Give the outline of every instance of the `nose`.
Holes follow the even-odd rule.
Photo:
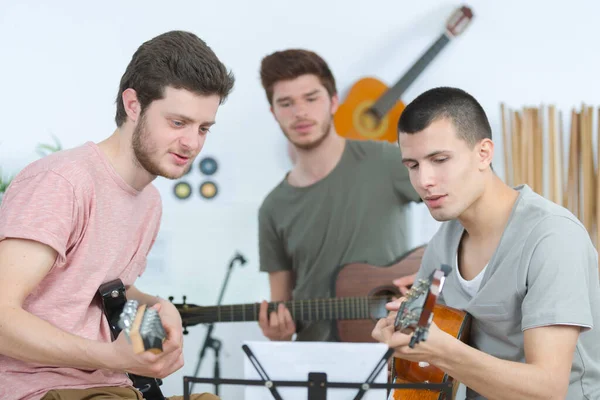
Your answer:
[[[295,106],[294,107],[294,113],[297,119],[298,118],[303,118],[307,116],[307,107],[305,103],[301,102],[297,102]]]
[[[198,129],[187,129],[182,135],[179,141],[181,145],[185,150],[189,152],[196,153],[200,151],[204,143],[205,139],[205,135],[200,135],[197,130]]]
[[[419,165],[418,176],[418,182],[421,187],[425,189],[432,188],[435,184],[435,172],[433,168],[426,163],[422,163]]]

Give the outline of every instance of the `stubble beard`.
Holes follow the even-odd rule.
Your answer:
[[[150,132],[147,126],[145,114],[142,112],[139,123],[135,126],[132,138],[132,147],[134,154],[134,162],[139,166],[146,170],[151,175],[164,177],[168,179],[176,179],[184,175],[190,167],[189,167],[181,174],[171,174],[163,170],[153,157],[156,153],[156,150],[154,146],[150,144]]]
[[[282,129],[285,135],[288,139],[297,149],[306,150],[311,150],[316,148],[320,146],[330,134],[332,129],[333,120],[333,116],[330,116],[328,120],[322,125],[321,134],[318,138],[311,142],[307,143],[298,143],[290,139],[290,136],[282,126]]]

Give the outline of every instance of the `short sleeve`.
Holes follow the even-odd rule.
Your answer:
[[[0,241],[9,238],[15,238],[32,240],[48,245],[58,252],[57,263],[65,263],[66,255],[76,218],[76,200],[72,185],[64,178],[58,174],[51,171],[47,171],[36,175],[20,178],[15,178],[3,198],[0,209]]]
[[[405,202],[418,202],[422,201],[420,197],[412,185],[410,179],[408,169],[402,162],[402,156],[400,148],[396,145],[387,142],[383,143],[382,152],[382,156],[389,173],[394,188],[398,196]]]
[[[292,269],[291,263],[285,252],[284,245],[275,228],[274,223],[267,209],[264,205],[259,208],[259,233],[258,237],[259,245],[259,253],[260,271],[268,272],[283,271]]]
[[[522,330],[536,327],[559,324],[574,325],[580,326],[587,330],[593,327],[592,306],[592,284],[597,285],[597,274],[598,262],[597,253],[593,246],[586,229],[575,221],[565,217],[548,217],[537,225],[531,233],[525,245],[533,248],[527,267],[526,293],[522,305]]]

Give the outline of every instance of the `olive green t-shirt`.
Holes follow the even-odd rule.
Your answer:
[[[332,297],[332,276],[338,267],[353,262],[364,262],[374,265],[388,265],[408,251],[407,207],[410,201],[421,201],[409,180],[408,169],[402,164],[399,146],[387,142],[347,140],[341,159],[333,170],[323,179],[307,187],[293,187],[287,181],[287,176],[268,194],[259,210],[259,244],[260,270],[267,272],[290,270],[295,274],[294,300],[316,298]],[[333,321],[301,322],[296,340],[311,341],[334,341]]]

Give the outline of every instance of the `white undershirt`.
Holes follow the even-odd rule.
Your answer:
[[[480,272],[476,277],[471,280],[465,280],[460,273],[458,266],[458,253],[456,259],[456,270],[459,281],[464,290],[473,298],[479,290],[484,273],[487,267],[487,264]]]

